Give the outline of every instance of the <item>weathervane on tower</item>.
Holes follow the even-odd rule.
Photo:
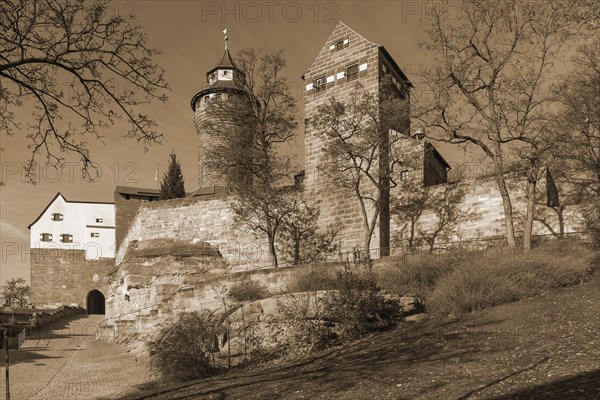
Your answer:
[[[229,49],[228,48],[228,28],[230,27],[229,25],[223,30],[225,45],[225,50]]]

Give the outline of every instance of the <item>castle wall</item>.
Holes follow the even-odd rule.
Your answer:
[[[141,204],[117,253],[116,260],[117,265],[122,263],[130,243],[136,241],[166,238],[174,238],[191,242],[205,242],[216,247],[230,267],[239,269],[260,267],[271,263],[265,240],[262,236],[256,237],[254,232],[241,228],[234,224],[234,213],[231,207],[233,197],[225,194],[203,196],[159,201]]]
[[[483,246],[486,240],[504,238],[505,234],[504,210],[502,200],[496,182],[490,177],[434,186],[423,189],[429,191],[431,195],[439,195],[448,189],[461,190],[465,194],[460,201],[458,209],[465,214],[470,212],[470,217],[458,223],[456,227],[445,235],[441,235],[437,242],[440,247],[445,247],[448,242],[476,242],[480,241]],[[533,235],[552,235],[560,233],[566,234],[583,231],[580,211],[576,204],[562,207],[548,207],[546,203],[546,183],[543,179],[538,182],[536,198],[536,210],[533,228]],[[526,203],[525,180],[507,176],[507,183],[511,197],[511,201],[513,208],[513,220],[517,236],[521,235],[526,212]],[[392,215],[393,253],[398,253],[403,251],[407,244],[408,232],[404,221],[399,220],[398,215]],[[425,210],[418,221],[416,227],[426,232],[431,232],[439,220],[435,213],[430,210]],[[402,203],[402,196],[409,191],[413,191],[411,184],[401,185],[394,190],[395,201]],[[415,175],[419,176],[419,172],[415,171]]]
[[[85,250],[35,249],[31,249],[31,259],[30,263],[31,273],[31,279],[32,303],[38,306],[62,304],[66,305],[77,304],[85,309],[87,294],[94,289],[98,290],[107,296],[108,292],[108,274],[115,271],[114,258],[102,258],[97,260],[85,259]]]

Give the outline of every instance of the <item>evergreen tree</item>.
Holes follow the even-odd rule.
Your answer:
[[[168,169],[164,176],[160,186],[161,198],[166,199],[181,198],[185,197],[184,181],[180,164],[176,159],[176,155],[173,151],[170,155],[171,157]]]

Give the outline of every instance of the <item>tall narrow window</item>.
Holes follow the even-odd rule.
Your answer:
[[[351,81],[357,79],[358,77],[359,68],[358,64],[354,64],[349,66],[346,68],[346,77],[347,81]]]
[[[406,181],[408,178],[408,171],[406,170],[402,171],[401,170],[400,176],[400,180],[402,181]]]
[[[52,216],[52,220],[55,221],[63,221],[63,214],[59,213],[53,213]]]
[[[336,42],[336,51],[338,51],[344,48],[344,42],[343,40]]]

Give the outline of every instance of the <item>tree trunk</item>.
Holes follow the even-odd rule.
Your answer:
[[[371,237],[374,230],[376,216],[374,217],[373,226],[369,223],[368,213],[364,199],[360,191],[360,181],[356,182],[354,187],[354,191],[359,201],[361,213],[363,221],[364,230],[363,249],[367,255],[369,254]]]
[[[528,178],[526,193],[527,202],[527,206],[523,238],[523,249],[525,253],[529,252],[531,248],[532,233],[534,216],[535,208],[535,203],[536,179],[532,179],[531,176],[529,180]]]
[[[300,255],[301,237],[302,235],[296,230],[293,235],[294,239],[294,265],[296,265],[300,263]]]
[[[513,211],[509,193],[504,176],[502,166],[496,168],[496,180],[500,194],[502,199],[504,212],[505,216],[505,223],[506,235],[507,243],[510,248],[516,248],[516,242],[514,230],[513,217]]]
[[[409,249],[411,253],[415,251],[414,242],[415,234],[415,230],[416,220],[411,220],[410,225],[410,231],[408,241]]]
[[[271,233],[269,234],[268,235],[269,247],[269,251],[272,259],[273,267],[276,268],[278,267],[278,261],[275,243],[275,235]]]
[[[564,238],[565,231],[564,216],[563,212],[564,210],[564,206],[560,204],[557,208],[556,206],[559,224],[559,238],[562,239]]]

